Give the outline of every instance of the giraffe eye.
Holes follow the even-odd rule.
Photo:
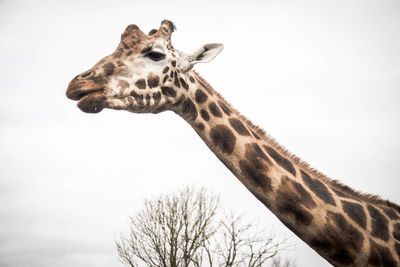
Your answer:
[[[159,61],[165,58],[165,54],[158,52],[153,51],[148,53],[147,52],[146,57],[147,57],[154,61]]]

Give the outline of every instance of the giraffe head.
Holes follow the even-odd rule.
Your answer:
[[[94,113],[100,112],[103,108],[122,109],[137,113],[155,113],[174,108],[188,93],[190,83],[194,83],[194,79],[190,73],[193,66],[197,63],[211,61],[224,47],[220,44],[206,44],[192,54],[186,54],[175,49],[171,43],[171,35],[175,28],[173,22],[164,20],[158,30],[152,30],[148,35],[144,33],[135,25],[129,25],[121,36],[121,40],[115,52],[103,58],[93,67],[75,77],[69,84],[66,94],[68,98],[79,101],[78,106],[83,112]]]

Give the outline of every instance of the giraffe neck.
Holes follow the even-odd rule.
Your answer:
[[[182,97],[175,111],[191,125],[217,157],[221,160],[252,194],[276,215],[286,226],[324,258],[334,265],[347,265],[364,266],[371,265],[400,266],[400,207],[390,202],[381,200],[377,197],[359,194],[349,188],[327,178],[293,156],[236,111],[195,72],[190,71],[191,82],[187,97]]]

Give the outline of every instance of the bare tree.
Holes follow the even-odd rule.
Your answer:
[[[217,255],[213,256],[217,260],[218,266],[243,266],[254,267],[263,266],[266,261],[278,255],[280,251],[293,248],[293,244],[291,243],[289,238],[282,238],[280,239],[272,233],[266,235],[265,231],[257,230],[254,224],[243,223],[241,216],[235,216],[232,212],[229,216],[225,216],[225,219],[219,222],[220,226],[218,232],[212,237],[216,248]],[[206,251],[208,248],[206,245],[205,247]]]
[[[231,214],[222,219],[217,219],[217,212],[220,206],[219,197],[209,193],[203,188],[197,191],[188,187],[176,194],[165,195],[154,201],[146,200],[143,209],[130,219],[130,229],[128,234],[121,234],[120,238],[116,243],[120,261],[132,267],[143,265],[155,267],[224,266],[240,266],[257,267],[262,266],[267,260],[276,256],[279,252],[293,245],[286,239],[278,240],[272,235],[267,235],[263,232],[254,231],[254,225],[242,223],[242,217]]]

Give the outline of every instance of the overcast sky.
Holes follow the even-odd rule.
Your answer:
[[[0,266],[38,267],[57,266],[93,267],[122,266],[117,259],[114,240],[127,226],[128,218],[141,208],[144,199],[176,190],[190,184],[204,185],[221,195],[225,205],[284,235],[292,235],[272,214],[253,197],[209,150],[189,125],[171,112],[154,115],[139,115],[121,111],[105,110],[99,114],[84,114],[64,95],[69,81],[76,75],[88,69],[104,56],[113,52],[119,42],[120,35],[128,24],[135,23],[145,32],[158,27],[164,18],[174,21],[178,29],[172,36],[174,47],[189,53],[206,43],[215,42],[224,43],[225,49],[212,63],[195,66],[201,75],[235,107],[291,151],[325,174],[361,191],[378,194],[400,204],[400,2],[383,0],[337,1],[148,1],[13,1],[1,0],[0,5],[0,226]],[[286,255],[297,259],[298,266],[329,266],[326,262],[296,237],[297,250]]]

